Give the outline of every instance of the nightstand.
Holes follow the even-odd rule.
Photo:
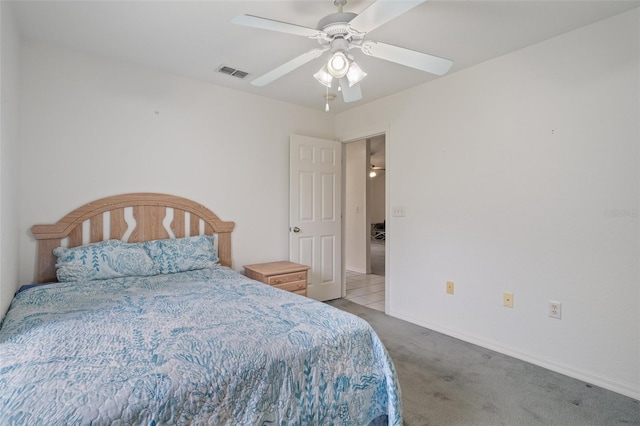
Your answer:
[[[244,265],[245,275],[250,278],[287,291],[306,296],[307,292],[307,272],[311,267],[287,261],[278,261],[274,262],[248,265]]]

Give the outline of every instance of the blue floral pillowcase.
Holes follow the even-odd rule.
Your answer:
[[[72,281],[109,279],[127,276],[138,276],[153,275],[157,273],[155,265],[142,246],[124,243],[114,239],[72,248],[56,247],[53,252],[57,256],[56,271],[57,279],[61,282]]]
[[[204,235],[175,239],[168,239],[149,241],[142,243],[158,270],[161,274],[182,272],[187,271],[214,267],[219,261],[217,254],[217,235]]]
[[[187,271],[214,267],[218,264],[217,247],[217,236],[204,235],[175,239],[157,240],[133,244],[125,243],[119,240],[107,240],[69,249],[61,247],[55,248],[53,252],[57,258],[56,269],[57,278],[59,282],[74,281],[88,281],[133,276],[146,276]]]

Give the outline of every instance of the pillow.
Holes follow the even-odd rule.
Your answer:
[[[59,282],[72,281],[87,281],[122,277],[127,276],[142,276],[158,274],[152,260],[142,246],[135,244],[128,244],[118,240],[106,240],[99,242],[73,248],[56,247],[53,252],[57,257],[56,270],[57,277]]]
[[[216,248],[217,244],[217,236],[205,235],[171,239],[167,239],[148,241],[143,244],[148,254],[154,263],[159,273],[174,273],[214,267],[219,261]]]

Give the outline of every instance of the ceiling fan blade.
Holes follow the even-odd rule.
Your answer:
[[[314,29],[293,24],[245,14],[236,17],[232,19],[232,23],[246,26],[280,32],[312,38],[316,38],[325,34],[321,31]]]
[[[374,41],[365,41],[362,45],[362,52],[368,55],[378,58],[397,63],[420,70],[437,75],[442,75],[448,72],[453,63],[451,60],[388,44]]]
[[[317,48],[306,52],[299,56],[281,65],[261,76],[255,79],[251,83],[252,85],[261,87],[266,85],[316,58],[320,57],[329,48]]]
[[[350,87],[347,79],[342,77],[339,81],[341,90],[343,96],[343,100],[345,103],[357,101],[362,99],[362,94],[361,89],[359,83],[357,83]]]
[[[377,0],[352,20],[350,22],[350,26],[358,32],[367,33],[401,15],[417,6],[426,0],[405,0],[401,1],[395,0]]]

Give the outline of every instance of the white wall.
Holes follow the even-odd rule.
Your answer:
[[[369,203],[370,223],[381,223],[385,221],[386,194],[385,175],[385,171],[378,171],[376,176],[369,179],[369,186],[370,190],[369,195],[370,200]]]
[[[22,50],[21,118],[20,231],[20,281],[29,283],[34,277],[36,245],[29,231],[31,225],[54,222],[73,209],[92,200],[120,193],[145,191],[175,194],[198,201],[218,214],[222,220],[232,220],[237,223],[233,237],[233,268],[241,270],[244,264],[284,259],[288,259],[288,187],[289,135],[293,133],[333,139],[333,117],[327,114],[139,67],[38,44],[26,44]]]
[[[18,38],[15,28],[12,14],[7,2],[0,2],[1,49],[0,64],[0,221],[0,319],[3,317],[18,286],[18,235],[19,231],[18,222],[18,115]]]
[[[377,169],[375,177],[369,179],[369,196],[368,203],[370,223],[381,223],[385,221],[386,215],[386,170]],[[370,146],[370,154],[371,166],[374,166],[385,169],[386,161],[385,135],[381,134],[368,139]]]
[[[389,205],[406,206],[406,217],[391,217],[389,286],[390,314],[535,363],[640,399],[640,232],[638,212],[640,205],[639,123],[640,111],[640,11],[635,10],[433,81],[417,89],[400,93],[336,116],[336,136],[346,140],[371,133],[370,129],[388,126],[387,147],[390,152]],[[562,320],[547,317],[549,299],[563,302]],[[514,308],[502,307],[502,292],[514,292]],[[455,281],[455,295],[445,294],[445,280]]]
[[[368,157],[367,140],[361,140],[346,144],[345,149],[345,211],[344,242],[345,248],[345,269],[361,273],[370,273],[370,268],[368,264],[369,251],[367,238],[368,234],[367,229],[368,224],[367,217],[367,176],[369,164]]]

